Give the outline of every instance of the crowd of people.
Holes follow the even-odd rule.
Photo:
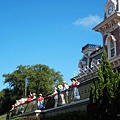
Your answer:
[[[73,100],[80,99],[80,95],[79,91],[77,87],[80,83],[76,80],[78,79],[73,78],[71,79],[72,83],[70,86],[69,86],[66,81],[63,81],[63,85],[59,85],[56,87],[54,87],[53,93],[47,96],[48,97],[53,97],[54,99],[54,107],[55,107],[67,104],[69,103],[68,96],[69,98],[68,93],[69,92],[68,89],[72,87],[73,87],[73,91],[71,95],[71,98],[69,99],[75,99]],[[32,101],[35,101],[36,100],[37,105],[37,109],[42,110],[40,109],[45,109],[44,104],[44,98],[42,94],[41,93],[37,96],[39,97],[37,98],[35,93],[31,93],[31,91],[27,98],[22,98],[18,100],[16,100],[16,102],[13,106],[12,104],[12,109],[10,110],[14,110],[15,108],[15,107],[19,106],[19,112],[21,115],[24,111],[23,103],[24,105],[24,103],[28,103]]]
[[[73,89],[73,93],[72,91],[71,98],[69,99],[75,100],[79,100],[80,99],[80,95],[79,91],[77,87],[77,86],[81,83],[76,80],[78,79],[73,78],[71,79],[72,83],[70,86],[69,86],[66,81],[63,81],[63,85],[57,85],[59,86],[54,88],[54,92],[50,95],[48,96],[51,97],[53,96],[54,98],[54,107],[60,106],[66,104],[70,103],[69,102],[68,99],[69,95],[68,97],[68,92],[69,92],[68,90],[71,86]]]

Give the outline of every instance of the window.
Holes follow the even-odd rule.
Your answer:
[[[106,39],[105,44],[107,47],[108,55],[108,59],[110,59],[116,56],[116,39],[114,35],[111,35],[111,33],[109,33]]]
[[[111,57],[114,57],[115,55],[115,49],[113,40],[111,38],[110,43],[110,47]]]

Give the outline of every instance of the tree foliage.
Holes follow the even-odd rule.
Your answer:
[[[15,100],[12,99],[13,93],[12,95],[12,90],[10,90],[6,88],[7,89],[2,89],[4,90],[0,91],[0,114],[2,114],[7,112],[9,112],[7,111],[11,109],[11,105],[15,103]]]
[[[57,72],[53,69],[51,69],[47,66],[42,64],[35,64],[37,65],[27,66],[21,66],[23,65],[18,66],[16,70],[11,73],[5,74],[2,76],[5,78],[4,83],[8,83],[9,86],[0,93],[0,101],[2,100],[1,106],[5,106],[8,105],[7,102],[9,103],[9,107],[7,106],[8,110],[9,110],[11,106],[15,101],[16,99],[20,99],[20,98],[25,96],[25,88],[27,85],[27,96],[31,91],[32,93],[34,92],[38,95],[40,93],[42,93],[44,96],[53,92],[53,87],[57,86],[58,84],[62,84],[63,78],[62,79],[62,74],[59,73],[61,72]],[[28,81],[27,83],[25,82]],[[4,109],[3,107],[2,109]]]
[[[106,118],[115,119],[117,115],[117,109],[118,103],[117,101],[118,97],[119,93],[118,95],[120,80],[120,76],[117,70],[115,71],[113,70],[111,65],[107,59],[107,55],[106,51],[104,51],[102,57],[102,62],[100,67],[98,71],[98,82],[96,85],[95,81],[92,83],[91,88],[90,101],[89,108],[89,112],[92,120],[97,119],[101,119],[101,120]]]
[[[21,65],[17,67],[17,71],[16,69],[13,73],[9,74],[4,74],[3,77],[5,77],[5,83],[8,83],[9,85],[9,89],[12,89],[14,93],[12,94],[19,96],[24,95],[25,89],[25,85],[27,85],[28,91],[34,92],[38,94],[41,93],[43,93],[45,95],[51,93],[53,91],[53,87],[58,85],[58,84],[62,83],[63,79],[62,78],[62,74],[61,76],[60,72],[56,72],[54,69],[50,69],[48,66],[40,64],[36,64],[38,65],[28,66],[23,66]],[[28,82],[28,84],[26,84],[26,79]]]

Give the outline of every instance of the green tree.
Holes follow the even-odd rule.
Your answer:
[[[8,83],[9,85],[9,89],[12,89],[13,90],[13,94],[15,95],[13,98],[13,99],[19,96],[20,97],[22,96],[20,95],[25,95],[25,89],[26,79],[28,80],[28,84],[27,85],[28,91],[34,92],[38,94],[41,93],[45,95],[51,93],[53,91],[53,87],[57,86],[57,85],[62,83],[63,79],[61,74],[59,73],[61,72],[57,72],[53,69],[50,69],[48,66],[40,64],[35,64],[37,65],[27,66],[23,66],[21,65],[17,67],[17,71],[16,69],[13,73],[9,74],[4,74],[3,77],[5,77],[5,82],[3,83]]]
[[[29,70],[29,66],[23,66],[21,65],[16,68],[18,69],[12,72],[13,73],[4,74],[3,76],[5,79],[4,83],[8,83],[8,85],[9,85],[7,89],[11,90],[12,92],[11,91],[12,97],[11,98],[12,100],[17,99],[21,98],[20,97],[25,95],[25,81],[28,75],[29,71],[28,68]]]
[[[55,70],[54,69],[50,69],[49,67],[45,65],[37,64],[38,65],[31,66],[31,68],[29,70],[30,75],[28,76],[30,76],[28,81],[29,81],[28,87],[30,91],[35,92],[38,94],[41,93],[45,95],[50,93],[54,90],[52,89],[59,84],[62,84],[63,79],[62,78],[62,74],[61,76],[60,72],[55,72]]]
[[[23,65],[18,66],[16,70],[11,73],[5,74],[2,76],[5,78],[4,83],[8,83],[9,86],[0,93],[0,101],[2,100],[4,102],[0,102],[2,106],[0,110],[0,113],[2,113],[2,111],[6,112],[11,109],[12,104],[14,104],[17,98],[18,99],[19,99],[25,95],[25,89],[27,85],[27,94],[30,94],[30,92],[34,92],[38,95],[40,93],[42,93],[44,96],[53,92],[53,88],[59,84],[62,84],[63,78],[61,73],[57,71],[57,73],[54,69],[50,69],[48,66],[40,64],[35,64],[37,65],[27,66],[21,66]],[[28,80],[28,84],[26,84],[26,79]],[[7,107],[2,107],[4,106],[6,106]]]
[[[14,105],[15,101],[16,100],[12,100],[12,90],[10,90],[6,88],[7,89],[2,89],[4,90],[0,91],[0,114],[3,114],[7,112],[11,109],[13,103]]]
[[[120,76],[118,72],[119,71],[113,71],[112,67],[108,60],[107,59],[107,55],[106,51],[104,51],[102,57],[102,62],[100,67],[98,71],[98,81],[97,83],[93,82],[91,86],[90,100],[89,109],[89,113],[91,117],[92,120],[106,119],[107,118],[112,119],[116,120],[115,119],[117,115],[117,98],[119,89],[118,89],[120,81]]]

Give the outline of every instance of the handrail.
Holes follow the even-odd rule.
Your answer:
[[[79,96],[75,98],[74,93],[75,89],[74,87],[70,87],[70,85],[68,90],[65,90],[59,93],[55,94],[51,96],[51,95],[44,96],[44,108],[42,109],[49,109],[54,107],[55,99],[54,101],[54,96],[57,95],[58,95],[58,99],[57,104],[58,102],[58,106],[62,106],[66,104],[70,104],[70,103],[78,101],[81,99],[80,96]],[[23,115],[27,113],[33,112],[38,109],[37,103],[37,99],[35,99],[29,102],[26,102],[21,105],[16,106],[14,110],[10,110],[8,114],[7,114],[9,118],[11,118],[17,116],[21,114],[23,114]],[[80,87],[81,89],[82,84],[86,83],[88,81],[92,80],[92,79],[97,77],[98,76],[98,72],[97,70],[94,74],[92,73],[88,75],[87,75],[84,77],[82,77],[80,82],[81,84],[77,86],[78,90],[79,93],[80,91]],[[23,109],[23,113],[20,113],[19,111],[22,105]],[[67,100],[68,98],[68,103],[67,102],[66,98]],[[62,100],[64,100],[63,104],[62,101]]]
[[[35,99],[29,102],[26,102],[21,105],[16,106],[14,110],[10,110],[9,113],[9,118],[11,118],[18,115],[28,113],[34,111],[38,109],[37,106],[37,99]],[[58,97],[58,106],[61,106],[66,104],[65,98],[68,97],[68,104],[72,102],[74,102],[79,100],[81,99],[74,99],[73,96],[74,90],[73,92],[74,88],[71,87],[67,90],[65,90],[59,93],[57,93]],[[44,108],[42,109],[49,109],[54,107],[54,101],[55,103],[54,96],[57,94],[55,94],[50,97],[49,95],[44,97]],[[20,113],[19,111],[22,106],[23,108],[23,113]],[[68,96],[66,96],[66,93],[68,93]],[[64,100],[64,103],[62,103],[62,100]]]

